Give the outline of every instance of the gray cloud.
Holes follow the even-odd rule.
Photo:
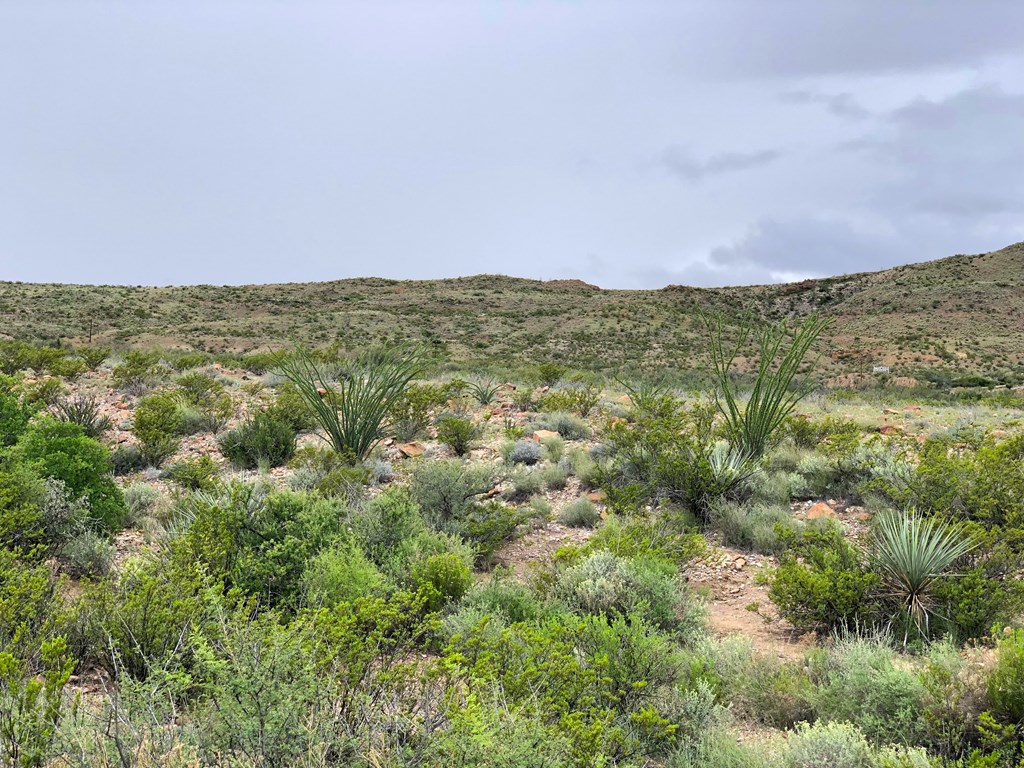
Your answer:
[[[838,117],[856,120],[862,120],[870,117],[872,113],[864,107],[849,93],[828,94],[806,90],[797,90],[783,93],[780,98],[784,103],[795,104],[823,105],[827,111]]]
[[[764,150],[749,152],[726,152],[713,155],[702,161],[698,160],[684,148],[677,146],[665,148],[657,162],[674,176],[686,182],[698,182],[705,178],[755,168],[773,162],[781,157],[782,153],[776,150]]]
[[[357,276],[428,278],[489,272],[546,278],[575,277],[611,287],[655,287],[668,282],[715,284],[783,280],[986,250],[1024,238],[1024,49],[1024,4],[981,0],[827,3],[818,0],[492,4],[319,2],[236,4],[233,0],[63,3],[11,0],[0,3],[0,169],[0,279],[121,283],[235,283],[332,279]]]

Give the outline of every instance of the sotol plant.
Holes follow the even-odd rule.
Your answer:
[[[336,384],[332,384],[307,351],[299,349],[278,362],[278,371],[289,380],[309,407],[315,419],[336,452],[362,460],[384,436],[390,411],[410,382],[424,371],[426,361],[419,351],[400,352],[384,355],[368,355],[353,361],[347,372]]]
[[[810,347],[828,326],[830,321],[812,315],[795,328],[792,340],[784,347],[789,335],[785,324],[772,324],[755,331],[750,316],[742,322],[735,344],[729,348],[723,337],[723,318],[703,316],[708,331],[715,384],[714,396],[718,407],[726,419],[733,447],[741,454],[751,458],[759,458],[772,446],[780,427],[795,407],[812,389],[812,385],[793,386],[799,368]],[[737,358],[751,334],[756,336],[759,349],[759,359],[753,388],[745,404],[741,404],[739,391],[731,376]]]
[[[929,620],[934,611],[932,592],[936,579],[976,545],[957,526],[949,526],[934,518],[923,518],[914,513],[893,512],[879,516],[875,529],[872,563],[892,597],[897,601],[900,611],[906,614],[920,635],[925,639],[929,634]]]

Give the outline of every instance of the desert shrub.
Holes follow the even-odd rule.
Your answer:
[[[532,469],[516,468],[509,476],[512,485],[505,495],[511,501],[522,501],[541,492],[542,485],[542,477],[540,471]]]
[[[785,768],[820,768],[825,765],[831,768],[876,768],[876,763],[871,749],[864,736],[853,725],[846,723],[827,722],[814,724],[800,723],[786,742],[783,752],[782,763]]]
[[[412,500],[407,488],[391,488],[366,502],[349,516],[349,524],[361,548],[373,563],[390,573],[395,573],[394,561],[399,555],[403,543],[425,530],[425,524],[417,506]]]
[[[987,637],[993,626],[1007,624],[1024,609],[1024,584],[999,569],[991,575],[982,563],[959,573],[948,573],[938,577],[934,582],[933,593],[937,604],[936,615],[938,631],[950,631],[960,642]]]
[[[351,602],[363,597],[383,595],[387,586],[387,581],[376,567],[352,541],[344,541],[319,552],[311,560],[301,576],[305,605],[330,607],[344,601]]]
[[[51,374],[56,377],[62,378],[68,381],[72,381],[85,372],[88,368],[85,362],[80,359],[69,357],[60,357],[49,364],[48,369]]]
[[[296,434],[289,425],[276,421],[264,412],[259,414],[223,435],[219,441],[220,450],[226,458],[239,468],[254,469],[264,462],[273,467],[284,465],[295,454],[296,444]]]
[[[74,668],[74,661],[68,653],[66,640],[62,637],[44,641],[41,648],[42,678],[32,674],[27,663],[8,652],[0,652],[0,755],[7,765],[22,768],[33,768],[47,764],[58,726],[64,714],[63,692]]]
[[[205,564],[211,576],[222,580],[228,588],[235,587],[247,594],[269,599],[271,603],[294,606],[301,596],[301,576],[311,559],[343,538],[343,519],[338,505],[330,500],[288,492],[272,492],[263,496],[256,487],[234,483],[217,494],[196,494],[191,498],[189,507],[192,520],[183,539],[182,549],[192,560]]]
[[[371,482],[370,470],[365,466],[343,466],[332,469],[315,484],[314,489],[325,497],[342,500],[347,503],[351,503],[358,499],[363,493],[367,484]]]
[[[0,448],[13,445],[27,426],[35,410],[22,403],[10,382],[0,380]]]
[[[424,592],[424,587],[431,588],[425,593],[431,595],[427,603],[428,609],[436,611],[451,603],[458,602],[468,590],[472,583],[472,574],[466,563],[457,554],[450,553],[446,554],[433,555],[418,563],[412,568],[412,582],[418,592]]]
[[[866,569],[855,546],[846,540],[838,526],[830,525],[822,529],[809,526],[793,541],[792,548],[784,553],[776,570],[768,576],[770,598],[784,617],[799,629],[825,631],[870,624],[878,614],[878,576]]]
[[[565,443],[561,436],[547,437],[540,441],[543,446],[546,460],[557,464],[563,457],[565,450]]]
[[[163,496],[157,488],[145,482],[135,482],[126,486],[123,491],[126,509],[125,523],[129,525],[135,525],[144,518],[153,514],[162,502]]]
[[[583,549],[584,553],[606,550],[620,557],[640,558],[653,557],[665,559],[679,566],[703,554],[706,548],[706,542],[700,533],[696,531],[693,517],[678,509],[667,508],[648,516],[632,516],[625,518],[612,514],[588,541]]]
[[[124,514],[124,502],[121,492],[113,480],[110,454],[105,446],[84,434],[77,425],[45,417],[35,421],[21,436],[11,452],[16,461],[23,461],[41,476],[62,481],[66,491],[74,499],[86,497],[89,507],[89,517],[104,530],[115,530],[119,528]]]
[[[585,418],[596,406],[600,400],[600,391],[596,387],[580,383],[576,383],[565,388],[548,392],[541,399],[538,405],[539,410],[553,412],[571,412]]]
[[[132,430],[138,441],[140,451],[150,465],[157,467],[177,451],[180,443],[181,419],[177,401],[169,394],[157,394],[142,398],[135,409]]]
[[[195,352],[182,354],[174,359],[170,365],[177,371],[188,371],[207,364],[211,360],[210,356],[204,353]]]
[[[427,524],[437,530],[451,530],[452,525],[463,519],[478,498],[489,491],[495,486],[497,478],[493,469],[485,466],[464,465],[460,460],[451,459],[428,462],[417,467],[413,473],[409,488],[411,498],[418,506]]]
[[[185,410],[194,413],[195,428],[190,433],[202,431],[216,432],[223,428],[234,412],[232,400],[222,384],[211,376],[196,371],[192,371],[179,377],[176,382],[178,386],[178,395]]]
[[[477,437],[478,430],[472,422],[468,419],[452,415],[447,415],[438,422],[437,431],[438,440],[449,447],[456,456],[463,456],[468,453],[472,445],[472,441]]]
[[[766,554],[778,554],[784,549],[787,536],[780,536],[780,532],[795,535],[799,532],[799,524],[793,517],[787,506],[741,505],[735,502],[721,500],[712,506],[710,517],[711,524],[722,533],[724,543],[732,546]]]
[[[430,424],[430,411],[444,404],[448,396],[448,392],[444,387],[424,382],[415,382],[408,385],[389,407],[389,419],[393,430],[398,440],[411,440],[422,434]]]
[[[358,459],[364,459],[384,435],[394,407],[410,383],[424,369],[424,359],[420,353],[401,350],[391,353],[373,355],[367,354],[352,362],[350,374],[333,386],[308,353],[299,350],[279,363],[280,372],[295,385],[334,448],[338,453],[350,453]]]
[[[1019,724],[1024,722],[1024,629],[1007,630],[999,641],[997,647],[996,661],[988,675],[986,682],[987,690],[994,712],[1009,723]]]
[[[567,440],[587,440],[592,436],[592,431],[588,423],[580,417],[564,412],[539,414],[531,423],[531,430],[546,430],[558,432],[561,437]]]
[[[102,414],[99,401],[95,398],[80,395],[74,398],[58,400],[50,409],[51,414],[60,420],[78,425],[88,437],[99,438],[112,427],[112,422],[110,418]]]
[[[107,347],[93,346],[84,346],[76,349],[75,353],[85,364],[88,370],[97,370],[107,359],[111,353],[111,349]]]
[[[134,394],[139,394],[151,385],[161,374],[158,354],[139,351],[129,351],[124,357],[123,361],[114,367],[112,373],[112,380],[116,387],[130,392]]]
[[[144,469],[148,464],[147,460],[139,446],[134,444],[125,444],[117,447],[111,454],[111,463],[113,475],[121,476]]]
[[[104,537],[90,530],[85,530],[68,540],[61,548],[60,553],[64,572],[75,578],[103,576],[108,572],[113,562],[114,548],[111,542]]]
[[[600,515],[594,504],[588,498],[582,497],[571,502],[563,508],[558,517],[559,522],[570,527],[589,528],[595,527],[600,520]]]
[[[755,652],[748,637],[733,635],[721,641],[704,640],[697,644],[689,661],[689,674],[694,681],[706,683],[718,699],[738,716],[758,724],[778,728],[790,728],[797,723],[814,718],[813,696],[816,690],[800,663],[777,658]]]
[[[474,609],[478,614],[499,617],[506,626],[522,622],[536,622],[552,614],[552,609],[541,600],[531,589],[515,580],[510,569],[496,569],[488,581],[479,583],[466,593],[463,603],[466,608]]]
[[[542,460],[543,455],[543,449],[541,445],[535,441],[528,439],[520,439],[513,444],[508,451],[505,457],[506,461],[511,464],[521,464],[532,465]]]
[[[0,551],[0,647],[20,659],[37,659],[41,643],[53,626],[53,617],[55,613],[61,585],[52,575],[48,565],[38,562],[31,552],[3,547]]]
[[[758,459],[781,438],[780,428],[800,400],[810,392],[814,385],[793,386],[798,371],[812,344],[829,325],[829,321],[811,315],[795,328],[792,340],[788,341],[789,330],[782,324],[768,325],[754,331],[752,320],[748,317],[741,324],[734,346],[727,347],[723,337],[724,322],[720,315],[715,322],[704,317],[709,337],[715,385],[715,402],[726,420],[732,444],[739,455]],[[759,347],[758,365],[752,390],[741,407],[736,381],[731,374],[737,357],[753,332]]]
[[[540,386],[553,387],[565,376],[568,371],[566,367],[560,364],[549,362],[544,362],[537,365],[534,372],[536,380]]]
[[[23,388],[23,398],[26,405],[45,407],[51,406],[66,395],[67,389],[61,380],[56,377],[45,377],[33,383],[26,383]]]
[[[477,564],[488,565],[491,557],[501,544],[513,537],[519,527],[528,519],[526,514],[495,499],[470,505],[461,519],[452,527],[451,532],[457,534],[474,547]]]
[[[871,741],[877,744],[898,743],[908,745],[919,743],[924,735],[923,704],[925,689],[916,673],[895,663],[893,651],[884,638],[865,638],[847,637],[839,641],[828,653],[815,675],[820,681],[814,699],[820,719],[852,723]]]
[[[574,611],[611,617],[637,614],[653,625],[689,637],[701,630],[702,614],[689,596],[672,563],[656,558],[631,559],[618,557],[608,551],[596,551],[558,574],[554,594]]]
[[[853,436],[859,437],[861,429],[856,423],[851,420],[829,416],[819,420],[814,420],[800,414],[787,416],[781,427],[782,433],[786,436],[790,437],[795,445],[800,448],[815,448],[824,442],[838,437]]]
[[[25,551],[33,550],[38,546],[46,546],[48,538],[43,520],[43,506],[47,491],[44,481],[28,467],[19,462],[6,460],[0,455],[0,540],[6,548],[17,548]]]
[[[522,412],[532,411],[535,406],[534,391],[528,387],[523,387],[514,391],[511,396],[511,400],[515,408]]]
[[[540,471],[540,479],[545,488],[552,490],[558,490],[562,489],[567,485],[568,475],[564,468],[558,465],[547,465]]]
[[[171,481],[187,490],[211,490],[216,486],[219,470],[217,465],[209,455],[204,455],[196,459],[179,461],[167,468],[165,474]]]
[[[306,401],[293,383],[286,381],[275,388],[275,395],[274,400],[267,409],[267,413],[277,421],[288,424],[297,433],[309,432],[316,428],[317,423],[312,411]]]

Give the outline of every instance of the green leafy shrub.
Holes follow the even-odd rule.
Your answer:
[[[547,465],[540,471],[540,479],[545,488],[552,490],[561,490],[567,485],[568,479],[568,473],[562,466],[556,465]]]
[[[76,349],[75,353],[85,364],[88,370],[93,371],[99,368],[107,359],[111,353],[111,349],[107,347],[95,346],[83,346]]]
[[[778,567],[769,577],[769,597],[784,617],[798,629],[827,631],[871,624],[877,614],[879,577],[865,568],[855,547],[844,539],[837,526],[829,526],[823,530],[807,528],[782,557]]]
[[[289,425],[276,421],[265,413],[258,413],[255,417],[245,422],[235,429],[228,432],[219,439],[219,446],[222,454],[237,467],[245,469],[254,469],[264,462],[272,467],[282,466],[294,455],[296,447],[296,435]]]
[[[167,468],[165,474],[171,481],[187,490],[212,490],[216,485],[219,469],[211,457],[206,454],[196,459],[180,461]]]
[[[147,460],[138,445],[132,444],[125,444],[117,447],[111,454],[111,461],[112,471],[115,476],[121,476],[135,472],[145,468],[148,464]]]
[[[577,383],[562,389],[550,391],[542,397],[538,405],[540,410],[554,412],[572,412],[581,417],[586,417],[596,407],[600,400],[600,390],[593,386]]]
[[[110,570],[114,556],[114,547],[107,539],[92,531],[86,530],[73,537],[64,544],[60,551],[64,571],[74,578],[93,577],[103,576]]]
[[[580,417],[564,412],[539,414],[531,423],[531,431],[545,430],[558,432],[560,436],[566,440],[588,440],[592,435],[592,431],[588,423]]]
[[[0,381],[0,447],[13,445],[27,426],[33,414],[33,410],[22,403],[10,382]]]
[[[744,505],[733,502],[722,500],[713,505],[710,516],[711,522],[722,534],[723,540],[727,545],[766,554],[780,554],[786,546],[785,541],[798,534],[800,525],[793,517],[792,512],[786,506]]]
[[[481,496],[491,490],[496,484],[496,474],[491,467],[475,465],[465,465],[459,459],[433,461],[420,465],[414,470],[409,488],[412,500],[417,504],[428,526],[437,530],[457,530],[459,522],[466,518],[471,508]]]
[[[119,529],[125,511],[123,496],[113,480],[111,458],[106,447],[94,439],[87,437],[77,425],[45,417],[35,421],[21,436],[11,452],[16,461],[23,461],[41,476],[62,481],[67,493],[74,499],[84,497],[88,500],[89,515],[102,529],[110,531]]]
[[[831,768],[876,768],[876,763],[871,749],[864,736],[852,724],[828,722],[814,724],[800,723],[786,742],[782,760],[784,768],[820,768],[825,765]]]
[[[550,362],[545,362],[537,365],[535,371],[537,382],[543,387],[553,387],[566,375],[567,369],[562,365]]]
[[[594,504],[588,498],[582,497],[571,502],[563,508],[558,518],[559,522],[570,527],[587,528],[594,528],[600,520],[600,515]]]
[[[468,453],[477,434],[478,430],[469,419],[448,415],[439,421],[437,429],[438,440],[449,447],[456,456],[463,456]]]
[[[585,553],[606,550],[620,557],[638,558],[653,557],[664,559],[681,566],[706,552],[706,543],[703,537],[696,529],[696,524],[692,516],[681,510],[669,507],[649,516],[632,516],[625,518],[612,514],[590,538],[581,552]]]
[[[30,553],[0,547],[0,646],[18,658],[33,659],[39,652],[40,644],[52,626],[60,585],[52,576],[49,567],[45,564],[36,562]]]
[[[163,499],[161,492],[153,486],[144,482],[134,482],[124,488],[123,493],[127,512],[126,523],[130,525],[135,525],[144,518],[153,514],[159,507]]]
[[[346,601],[351,602],[364,597],[380,595],[386,591],[387,581],[376,567],[353,542],[343,541],[319,552],[310,561],[302,576],[305,605],[330,607]]]
[[[60,637],[43,642],[41,650],[43,672],[42,679],[30,674],[26,664],[9,653],[0,651],[0,756],[7,765],[28,768],[46,765],[51,754],[50,749],[64,712],[63,692],[74,668],[74,660],[68,655],[65,638]]]
[[[436,611],[450,603],[457,602],[464,596],[472,583],[472,575],[470,569],[458,555],[450,553],[439,555],[432,555],[414,566],[412,573],[413,582],[418,592],[429,586],[429,593],[432,597],[427,602],[428,609]]]
[[[933,593],[938,607],[936,611],[939,628],[953,633],[958,640],[963,641],[987,637],[994,626],[1007,624],[1024,609],[1024,584],[998,568],[995,574],[990,574],[984,565],[977,565],[960,573],[949,573],[935,579]]]
[[[181,430],[181,418],[177,401],[170,394],[157,394],[142,398],[135,409],[132,430],[138,441],[141,453],[151,466],[157,467],[177,451],[180,443],[178,436]]]
[[[996,663],[989,673],[986,682],[988,694],[995,712],[1007,722],[1018,724],[1024,722],[1024,629],[1008,630],[1004,636],[998,641]]]
[[[312,431],[316,427],[317,423],[313,413],[308,404],[294,384],[288,381],[275,388],[274,400],[266,411],[274,420],[288,424],[298,434]]]
[[[112,379],[116,387],[137,394],[150,387],[161,374],[161,370],[159,366],[159,355],[155,353],[136,351],[129,351],[124,357],[123,361],[113,368]]]

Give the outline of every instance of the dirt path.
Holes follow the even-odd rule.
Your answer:
[[[708,625],[713,635],[720,637],[739,634],[749,638],[755,651],[787,658],[800,658],[814,642],[813,635],[800,635],[788,622],[781,618],[768,597],[768,588],[755,582],[756,575],[763,567],[776,565],[773,558],[719,546],[714,548],[705,558],[689,565],[684,571],[691,587],[707,595]]]

